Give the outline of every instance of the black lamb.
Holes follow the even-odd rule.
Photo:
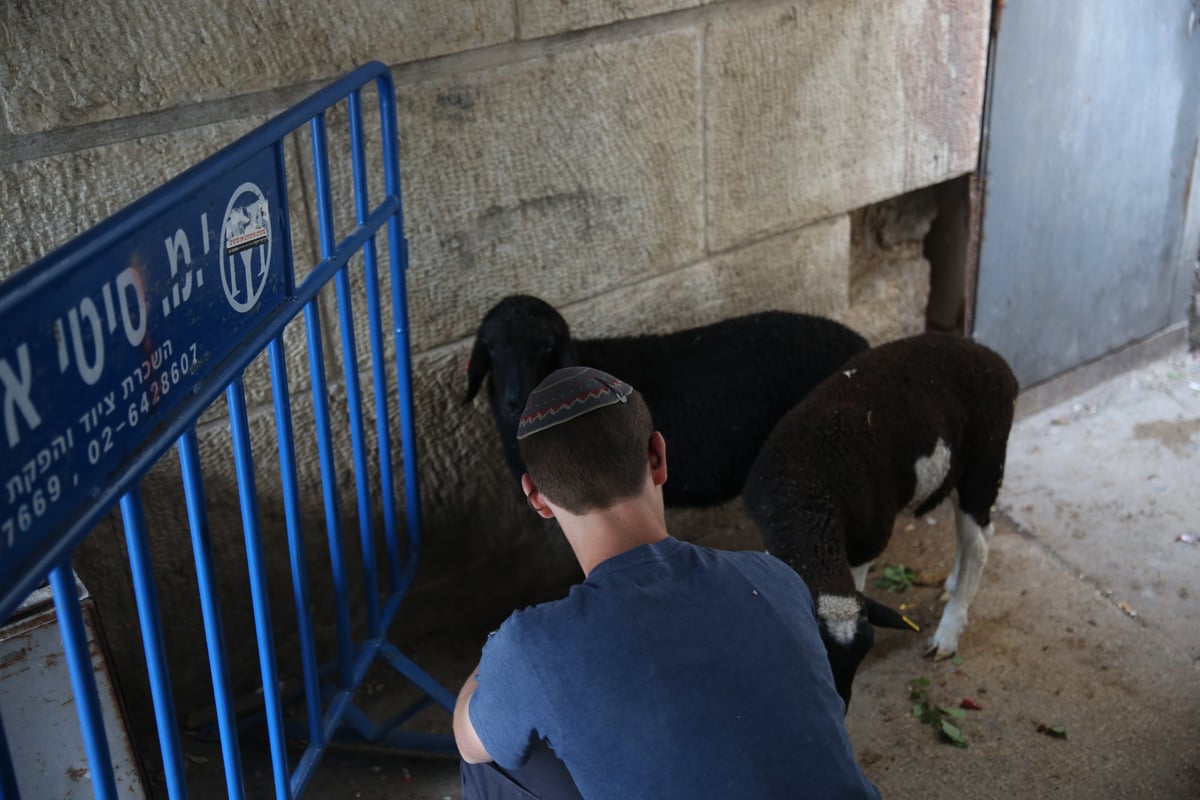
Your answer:
[[[778,420],[810,390],[868,345],[862,336],[835,321],[814,316],[776,311],[751,314],[669,334],[572,340],[566,321],[551,305],[533,296],[517,295],[504,298],[486,314],[478,330],[467,369],[468,383],[464,404],[471,402],[489,372],[488,397],[509,467],[517,478],[524,471],[515,436],[521,411],[531,390],[554,369],[581,364],[604,370],[630,383],[642,394],[669,447],[671,471],[663,492],[667,506],[710,506],[737,496],[760,446]]]
[[[742,496],[748,513],[761,529],[765,549],[790,565],[804,578],[812,592],[838,691],[848,705],[854,673],[874,642],[873,624],[893,628],[915,627],[895,611],[862,595],[868,567],[885,550],[898,512],[907,506],[924,515],[952,493],[956,496],[957,547],[954,568],[945,585],[950,599],[927,651],[940,660],[954,654],[979,582],[993,531],[989,514],[1001,485],[1018,384],[1004,358],[982,345],[950,334],[925,334],[884,344],[851,359],[782,419],[765,443],[750,473]]]

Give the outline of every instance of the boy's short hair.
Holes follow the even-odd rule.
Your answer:
[[[518,443],[527,471],[539,491],[555,504],[576,515],[608,507],[639,492],[645,479],[650,439],[654,429],[649,409],[640,394],[627,384],[602,371],[586,367],[572,367],[554,371],[530,394],[518,431]]]

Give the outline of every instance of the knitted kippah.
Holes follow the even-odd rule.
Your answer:
[[[554,426],[567,422],[591,411],[614,404],[626,402],[634,387],[607,373],[588,367],[569,367],[554,371],[538,385],[530,395],[519,421],[517,439],[521,439]]]

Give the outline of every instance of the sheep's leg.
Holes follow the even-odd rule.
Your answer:
[[[864,591],[867,574],[873,563],[872,560],[860,565],[851,567],[850,571],[853,577],[856,589],[860,594]]]
[[[978,589],[982,571],[987,559],[989,546],[995,529],[991,522],[981,527],[972,514],[962,511],[961,506],[956,503],[957,552],[955,569],[947,583],[953,582],[954,586],[938,627],[928,647],[927,655],[932,654],[936,661],[951,657],[957,650],[959,636],[966,625],[969,607]]]
[[[962,563],[963,547],[956,542],[961,540],[961,534],[957,534],[956,541],[955,559],[952,571],[944,582],[944,589],[939,598],[939,602],[946,604],[954,593],[962,570]],[[961,513],[958,495],[956,490],[952,495],[955,508]],[[956,529],[961,526],[956,517]]]
[[[944,588],[939,597],[939,602],[943,603],[947,603],[954,594],[962,567],[962,547],[956,547],[955,559],[953,569],[944,582]]]

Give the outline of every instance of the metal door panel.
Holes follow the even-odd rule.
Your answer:
[[[1200,35],[1191,29],[1196,0],[1143,3],[1097,0],[1044,3],[1014,0],[1004,4],[995,45],[984,168],[986,179],[983,230],[973,336],[1007,356],[1023,386],[1029,386],[1151,334],[1185,317],[1189,268],[1196,243],[1184,243],[1184,227],[1200,128]]]

